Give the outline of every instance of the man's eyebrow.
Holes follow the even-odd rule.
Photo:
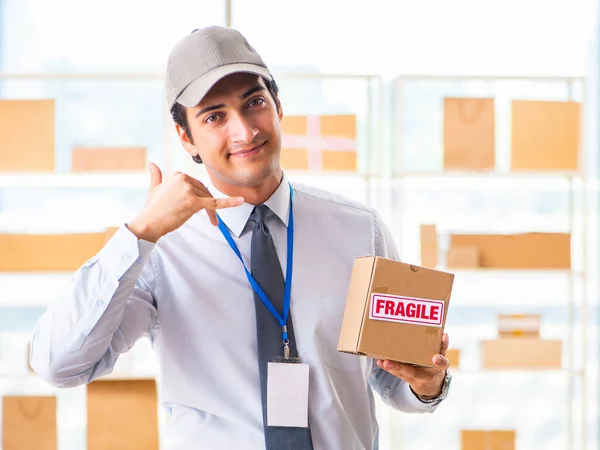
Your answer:
[[[244,93],[240,98],[245,99],[257,92],[264,91],[265,87],[261,85],[256,85]],[[217,105],[208,106],[199,110],[196,114],[196,118],[203,114],[207,112],[225,107],[225,104],[219,104]]]
[[[225,105],[223,104],[217,104],[219,105],[214,105],[203,108],[199,110],[196,114],[196,118],[203,114],[207,112],[225,107]]]
[[[244,93],[241,97],[243,99],[245,99],[250,96],[257,92],[264,91],[265,89],[265,87],[261,85],[256,85]]]

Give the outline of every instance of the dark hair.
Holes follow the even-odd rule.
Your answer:
[[[193,144],[193,140],[189,126],[186,113],[186,107],[176,102],[171,109],[171,115],[174,122],[184,130],[190,142]],[[266,87],[275,102],[277,111],[279,113],[280,105],[278,95],[279,89],[274,79],[268,80],[263,78]],[[198,154],[191,157],[197,164],[202,164],[202,159]]]

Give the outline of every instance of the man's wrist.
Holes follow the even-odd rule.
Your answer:
[[[417,394],[410,386],[411,391],[422,403],[431,404],[437,404],[444,400],[447,396],[450,385],[452,379],[452,375],[446,369],[445,374],[440,390],[438,394],[434,396],[426,396]]]
[[[133,220],[132,222],[126,224],[126,227],[139,239],[155,243],[160,239],[161,235],[150,227],[149,225],[142,221]]]
[[[437,398],[441,395],[442,391],[441,387],[439,391],[437,394],[429,396],[416,394],[418,397],[423,400],[432,400]]]

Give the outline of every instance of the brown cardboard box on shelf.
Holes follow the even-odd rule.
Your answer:
[[[312,115],[310,116],[285,116],[281,123],[282,143],[281,161],[284,168],[290,170],[357,171],[357,124],[355,115]]]
[[[55,101],[51,99],[40,99],[38,100],[0,100],[0,172],[54,172],[55,168]]]
[[[480,250],[475,246],[453,246],[448,249],[447,256],[447,268],[476,268],[480,267]]]
[[[533,233],[509,234],[451,234],[450,239],[450,247],[465,246],[474,246],[478,248],[480,253],[480,265],[484,268],[521,269],[567,269],[571,267],[571,237],[569,233],[551,233],[531,232]]]
[[[423,267],[434,268],[438,265],[438,241],[436,228],[436,224],[421,224],[420,228],[421,264]]]
[[[540,337],[540,333],[541,315],[537,314],[498,314],[498,336],[502,339],[512,338],[539,339]]]
[[[493,98],[444,98],[444,170],[493,170],[495,166],[495,115]]]
[[[461,450],[515,450],[516,432],[515,430],[461,430]]]
[[[123,449],[134,450],[159,450],[158,409],[156,383],[154,379],[99,379],[87,385],[87,450]]]
[[[458,369],[460,365],[460,350],[458,349],[451,349],[449,348],[446,353],[446,357],[450,362],[450,368],[453,369]]]
[[[3,396],[2,401],[2,450],[56,450],[58,445],[57,434],[57,404],[55,396]]]
[[[519,339],[507,338],[509,339],[486,340],[481,343],[482,359],[482,368],[487,369],[560,369],[562,366],[562,342],[558,340]]]
[[[445,325],[454,278],[452,274],[379,257],[371,257],[356,258],[350,282],[338,346],[339,351],[382,359],[387,359],[422,366],[432,367],[432,357],[440,351],[441,340]]]
[[[580,144],[580,116],[581,104],[576,102],[513,100],[512,105],[512,130],[511,171],[574,171],[579,169],[578,157]]]
[[[11,272],[56,271],[70,271],[78,269],[81,265],[100,251],[107,241],[107,233],[102,231],[97,233],[61,234],[0,234],[0,271]]]
[[[142,171],[146,170],[146,147],[74,147],[72,155],[72,168],[73,172],[105,171],[109,172],[130,171]]]

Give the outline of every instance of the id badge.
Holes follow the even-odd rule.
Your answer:
[[[267,394],[267,426],[294,427],[308,428],[308,400],[309,378],[309,367],[307,364],[293,363],[280,363],[275,362],[268,363]]]

